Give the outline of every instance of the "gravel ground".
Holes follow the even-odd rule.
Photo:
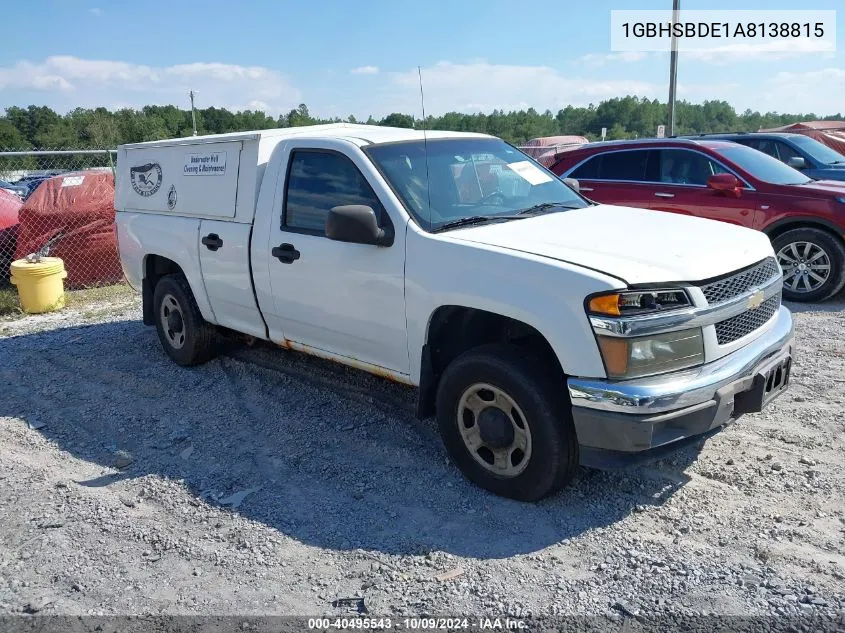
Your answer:
[[[138,300],[0,322],[0,614],[337,614],[332,600],[362,596],[370,614],[492,614],[496,615],[599,614],[615,620],[634,614],[828,614],[845,618],[845,416],[845,298],[820,306],[794,306],[798,347],[791,390],[761,414],[747,416],[712,439],[664,461],[627,471],[603,472],[582,469],[572,488],[533,506],[497,498],[469,484],[448,461],[432,421],[414,419],[412,390],[342,367],[282,351],[241,347],[201,368],[181,369],[165,358],[153,329],[142,326]]]

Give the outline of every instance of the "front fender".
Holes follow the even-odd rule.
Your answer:
[[[548,342],[565,373],[571,376],[605,377],[605,372],[592,329],[584,310],[584,300],[589,294],[626,287],[621,280],[571,264],[487,245],[452,241],[443,236],[426,234],[411,229],[408,233],[406,269],[406,307],[412,382],[419,384],[422,352],[433,315],[440,306],[451,305],[479,309],[523,322],[537,330]]]

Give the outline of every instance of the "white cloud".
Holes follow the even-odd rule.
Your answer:
[[[351,70],[351,74],[374,75],[379,73],[379,68],[376,66],[363,66],[355,68]]]
[[[577,70],[570,74],[545,66],[512,66],[478,62],[467,64],[441,62],[431,67],[422,69],[427,114],[441,114],[448,111],[489,112],[494,109],[517,110],[532,107],[541,112],[549,108],[554,112],[569,105],[582,106],[615,97],[630,95],[666,101],[668,94],[668,82],[660,80],[654,82],[626,79],[622,71],[614,78],[600,79]],[[770,79],[759,75],[751,79],[730,75],[726,81],[703,81],[699,75],[681,70],[678,85],[678,97],[697,103],[707,100],[725,100],[741,112],[747,108],[760,111],[797,112],[814,112],[820,115],[842,112],[845,101],[845,68],[828,68],[823,70],[792,73],[782,72]],[[385,73],[390,81],[376,92],[368,93],[364,107],[346,106],[347,111],[379,117],[391,112],[420,113],[418,72],[414,69],[399,73]],[[650,54],[664,61],[668,78],[668,54]]]
[[[100,17],[104,14],[104,10],[101,8],[96,7],[94,8],[90,8],[88,11],[90,14],[96,17]]]
[[[797,72],[781,72],[769,77],[760,77],[752,84],[743,80],[723,83],[698,83],[694,73],[682,74],[689,82],[679,78],[678,91],[679,97],[695,102],[707,100],[725,100],[739,112],[749,109],[761,112],[800,113],[814,113],[821,116],[845,112],[845,68],[831,67],[813,71]]]
[[[156,67],[119,61],[82,59],[70,56],[51,56],[40,62],[20,61],[12,66],[0,67],[0,93],[8,98],[16,91],[42,92],[42,101],[60,110],[68,110],[78,106],[87,107],[127,105],[168,104],[184,105],[187,101],[187,93],[191,88],[198,92],[197,106],[233,107],[246,103],[251,110],[260,106],[274,116],[295,106],[302,101],[302,94],[278,71],[258,66],[246,66],[218,63],[193,63]],[[0,107],[14,104],[0,102]]]
[[[565,74],[548,66],[522,66],[493,64],[482,61],[466,64],[457,64],[444,61],[422,70],[427,113],[438,114],[448,111],[483,111],[534,108],[539,111],[550,109],[554,111],[567,105],[585,105],[613,97],[632,95],[648,97],[664,97],[665,88],[662,84],[626,79],[599,80],[595,78]],[[417,69],[389,74],[389,84],[385,87],[383,95],[371,95],[371,103],[380,105],[379,112],[418,112],[420,108],[419,99],[419,80]]]
[[[348,70],[343,72],[346,81],[321,81],[315,77],[305,95],[278,70],[264,67],[205,62],[155,66],[120,61],[83,59],[71,56],[53,56],[40,61],[22,61],[0,68],[0,109],[13,105],[44,104],[64,113],[76,107],[138,107],[149,104],[174,104],[187,109],[189,89],[197,90],[196,107],[224,107],[234,110],[262,110],[273,116],[285,113],[304,101],[315,115],[347,117],[350,113],[364,120],[370,115],[380,118],[394,111],[420,115],[419,79],[416,67],[399,72],[377,71],[366,91],[358,89]],[[439,115],[448,111],[479,112],[533,108],[541,112],[549,108],[554,112],[568,105],[582,106],[607,99],[629,95],[666,100],[669,91],[662,72],[654,82],[634,79],[624,63],[637,61],[636,56],[624,53],[583,58],[561,70],[546,66],[494,64],[481,59],[463,63],[443,61],[422,69],[427,114]],[[740,111],[749,108],[762,111],[833,113],[841,111],[845,102],[845,69],[832,67],[821,70],[747,77],[730,74],[723,83],[703,81],[701,74],[686,69],[684,62],[689,53],[682,53],[678,92],[680,97],[695,102],[724,99]],[[597,79],[584,62],[601,58],[615,62],[602,72],[610,78]],[[668,53],[647,53],[648,58],[664,65],[668,74]]]
[[[845,112],[845,68],[828,67],[820,70],[801,72],[781,72],[763,84],[758,95],[761,111],[796,112],[813,112],[819,115],[825,115]]]
[[[679,59],[699,61],[720,65],[733,64],[739,62],[769,62],[809,55],[820,56],[830,58],[835,56],[835,45],[827,41],[815,41],[798,39],[789,43],[789,50],[784,49],[784,44],[778,40],[761,43],[741,43],[725,45],[708,49],[679,51]],[[820,47],[826,49],[820,51]]]
[[[625,51],[623,52],[601,54],[593,53],[584,55],[576,60],[576,62],[593,68],[619,62],[626,63],[631,63],[640,61],[645,59],[649,56],[649,52],[635,51]]]

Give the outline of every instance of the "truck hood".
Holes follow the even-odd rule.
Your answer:
[[[651,210],[607,205],[598,205],[585,208],[553,213],[523,219],[459,229],[444,233],[451,239],[493,246],[546,257],[582,266],[608,274],[630,284],[641,284],[703,280],[728,273],[755,263],[773,254],[769,239],[761,232],[721,222]]]

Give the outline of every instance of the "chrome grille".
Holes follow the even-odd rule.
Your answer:
[[[778,264],[774,258],[769,257],[754,266],[725,278],[700,286],[703,293],[709,304],[716,304],[730,299],[747,291],[752,288],[765,284],[779,274]]]
[[[781,294],[778,293],[762,303],[759,307],[753,310],[748,310],[740,314],[715,324],[718,345],[725,345],[737,340],[751,333],[766,323],[777,311],[781,303]]]

